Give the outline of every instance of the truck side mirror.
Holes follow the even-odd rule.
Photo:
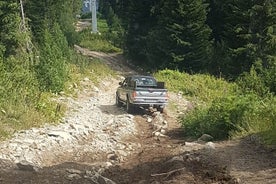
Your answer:
[[[137,86],[137,81],[133,81],[133,79],[130,83],[130,86],[136,88]]]

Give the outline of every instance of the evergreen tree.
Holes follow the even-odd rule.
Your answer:
[[[198,71],[204,70],[211,54],[211,43],[210,38],[211,30],[206,24],[206,9],[207,5],[201,0],[189,0],[184,2],[180,0],[167,1],[163,0],[160,5],[160,11],[158,12],[158,26],[148,35],[150,40],[148,44],[149,51],[148,55],[151,62],[157,65],[161,62],[161,68],[168,68],[183,70],[190,72],[193,71],[199,72]]]
[[[67,72],[66,61],[67,59],[64,52],[62,50],[66,45],[66,39],[63,34],[58,24],[55,24],[52,32],[48,29],[47,28],[44,32],[44,36],[43,43],[41,51],[41,56],[38,65],[36,66],[36,70],[41,90],[55,92],[59,92],[63,90],[64,84],[67,79]]]
[[[128,17],[127,18],[127,23],[126,30],[127,28],[126,42],[125,44],[126,46],[125,50],[129,57],[136,61],[141,65],[147,65],[147,54],[146,45],[148,40],[147,39],[148,32],[156,25],[156,18],[152,13],[152,8],[161,0],[156,0],[148,1],[149,0],[134,1],[134,0],[129,2],[128,7],[128,14],[124,16]]]
[[[20,25],[20,14],[19,7],[17,1],[13,0],[7,0],[9,1],[4,0],[6,1],[0,1],[0,57],[7,57],[15,54],[20,42],[20,29],[19,31]]]
[[[78,38],[74,26],[74,22],[77,14],[79,13],[82,3],[81,1],[69,0],[50,0],[46,1],[26,0],[26,14],[30,21],[30,25],[34,35],[36,39],[39,43],[43,40],[44,30],[47,29],[52,28],[55,23],[59,24],[68,41],[71,46],[78,41]]]
[[[272,0],[239,0],[235,1],[231,0],[223,1],[210,0],[210,14],[209,12],[208,22],[213,31],[213,35],[215,39],[215,45],[216,51],[213,59],[211,65],[213,69],[217,66],[221,72],[228,76],[236,77],[244,71],[249,71],[252,65],[256,62],[261,62],[263,66],[268,66],[270,62],[275,56],[275,17],[275,2]]]

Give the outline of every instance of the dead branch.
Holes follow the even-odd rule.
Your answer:
[[[166,175],[166,178],[175,173],[179,171],[182,171],[186,169],[185,167],[177,169],[164,173],[154,174],[151,174],[151,177],[163,176]]]

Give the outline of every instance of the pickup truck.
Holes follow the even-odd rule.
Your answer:
[[[148,108],[151,107],[155,108],[162,113],[163,113],[164,109],[168,102],[168,93],[166,88],[165,90],[164,82],[157,82],[155,78],[151,76],[137,75],[133,75],[125,78],[124,81],[120,82],[116,92],[116,104],[119,108],[125,104],[126,105],[126,109],[128,113],[131,113],[138,107]]]

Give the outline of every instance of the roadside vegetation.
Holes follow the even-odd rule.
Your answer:
[[[270,145],[276,145],[276,140],[275,132],[276,124],[276,108],[275,104],[276,100],[275,96],[270,93],[264,94],[259,92],[261,88],[265,88],[265,86],[259,86],[256,90],[247,88],[247,91],[243,87],[249,83],[243,84],[244,81],[241,77],[238,82],[228,82],[223,79],[214,77],[208,74],[198,74],[192,75],[171,70],[163,70],[154,74],[158,80],[165,81],[169,90],[176,92],[181,91],[196,107],[181,117],[179,120],[185,131],[185,136],[190,136],[196,138],[200,137],[203,134],[208,134],[212,136],[217,140],[230,139],[244,137],[254,134],[256,134],[262,137],[264,142]]]
[[[115,18],[117,17],[112,16],[111,15],[109,19],[104,18],[99,12],[97,20],[98,19],[97,23],[98,31],[96,34],[91,32],[91,27],[88,27],[84,29],[80,32],[80,36],[81,40],[79,44],[83,47],[95,51],[99,51],[108,53],[121,52],[122,52],[121,45],[122,47],[123,30],[121,26],[120,25],[119,20]],[[83,18],[87,18],[91,17],[91,13],[89,14],[85,14],[81,17]]]
[[[75,28],[71,26],[75,20],[72,15],[79,11],[81,5],[63,6],[60,4],[72,2],[54,1],[51,6],[33,1],[28,1],[25,7],[26,16],[30,17],[33,21],[28,24],[23,25],[22,18],[18,12],[20,10],[18,2],[3,2],[0,6],[3,18],[0,22],[1,31],[0,52],[0,140],[4,140],[10,137],[14,133],[21,130],[42,126],[46,124],[53,124],[58,123],[66,110],[66,106],[57,102],[55,98],[61,95],[75,96],[80,87],[79,82],[85,78],[87,78],[97,85],[101,79],[108,75],[112,75],[112,71],[103,63],[96,59],[90,59],[78,54],[72,49],[74,44],[78,43],[80,39],[79,33],[75,33]],[[24,27],[30,27],[31,31],[27,31]],[[66,7],[71,7],[77,9],[64,9]],[[45,12],[45,15],[38,13]],[[51,11],[56,13],[51,15]],[[40,8],[39,12],[37,8]]]

